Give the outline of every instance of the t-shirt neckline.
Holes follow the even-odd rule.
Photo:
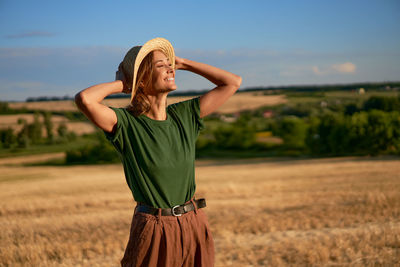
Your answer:
[[[166,124],[170,123],[170,113],[169,115],[168,110],[167,108],[166,113],[167,117],[166,120],[156,120],[149,117],[144,114],[139,115],[139,117],[153,124],[157,124],[158,125],[162,124]]]

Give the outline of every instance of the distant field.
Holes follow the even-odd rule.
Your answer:
[[[220,161],[196,161],[197,197],[206,197],[208,206],[205,211],[209,219],[216,246],[216,266],[396,266],[400,257],[400,158],[334,158],[307,160],[263,159]],[[40,167],[0,166],[0,266],[118,266],[128,240],[129,230],[134,204],[124,178],[122,165],[116,165],[60,167]]]
[[[58,115],[52,115],[51,119],[53,123],[53,134],[57,136],[57,130],[61,123],[65,123],[67,127],[68,131],[72,131],[79,135],[86,133],[90,133],[94,131],[95,127],[91,123],[83,122],[73,122],[69,121],[66,117]],[[9,127],[13,129],[15,133],[18,132],[22,129],[23,125],[18,123],[18,119],[25,119],[28,123],[32,123],[34,120],[34,114],[13,114],[11,115],[0,115],[0,129],[4,129]],[[43,123],[43,117],[41,114],[39,117],[39,121]],[[42,130],[42,136],[46,136],[46,132],[44,128]]]
[[[252,109],[257,108],[264,105],[274,105],[284,103],[287,101],[284,95],[264,95],[259,93],[249,92],[240,92],[231,97],[224,105],[220,107],[217,111],[221,113],[228,113],[235,112],[247,109]],[[75,103],[72,101],[48,101],[44,102],[21,102],[9,103],[10,108],[20,108],[25,107],[31,109],[43,110],[62,111],[76,111],[77,109]],[[123,107],[129,105],[129,99],[107,99],[103,101],[103,104],[112,106],[117,107]],[[194,95],[190,97],[167,97],[168,104],[170,104],[188,99],[195,97]]]
[[[232,97],[222,106],[216,111],[220,113],[232,113],[248,109],[251,110],[266,105],[275,105],[288,102],[287,101],[284,95],[275,95],[271,96],[255,93],[246,92],[244,93],[237,93]],[[10,108],[20,108],[25,107],[29,109],[59,111],[77,111],[76,104],[72,101],[47,101],[45,102],[27,102],[9,103]],[[91,133],[95,131],[95,127],[92,123],[86,122],[71,122],[63,116],[52,116],[52,120],[54,125],[54,134],[61,122],[65,122],[69,131],[72,131],[79,135],[86,133]],[[17,122],[18,118],[25,118],[29,123],[33,122],[33,114],[19,114],[17,115],[0,115],[0,129],[10,127],[14,129],[14,131],[20,131],[23,125],[18,125]],[[129,99],[108,99],[103,101],[104,105],[116,107],[126,107],[129,103]],[[190,97],[169,97],[167,100],[169,105],[170,104],[182,101],[195,97],[194,95]],[[43,121],[41,115],[39,120]]]
[[[295,104],[296,103],[312,103],[319,102],[323,99],[342,99],[353,100],[364,101],[373,96],[383,96],[387,97],[392,96],[399,96],[399,91],[368,91],[363,94],[360,94],[356,91],[329,91],[327,92],[306,93],[298,92],[290,93],[287,98],[288,102]]]

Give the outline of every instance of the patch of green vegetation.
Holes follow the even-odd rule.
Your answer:
[[[96,142],[92,136],[88,135],[83,135],[74,140],[67,143],[55,144],[50,145],[44,144],[32,145],[27,148],[20,148],[0,149],[0,158],[5,158],[21,156],[41,154],[47,153],[64,152],[68,149],[81,147],[86,144],[92,144]]]

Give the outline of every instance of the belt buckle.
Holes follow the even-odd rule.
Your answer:
[[[172,215],[176,217],[178,217],[182,215],[183,214],[176,214],[175,212],[175,208],[179,207],[181,205],[177,205],[173,207],[172,208]]]

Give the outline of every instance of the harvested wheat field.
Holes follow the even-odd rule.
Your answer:
[[[208,206],[205,210],[210,222],[216,246],[216,266],[397,266],[400,258],[400,158],[381,158],[349,158],[288,160],[261,159],[226,161],[197,161],[197,198],[206,197]],[[0,166],[0,266],[118,266],[128,239],[130,223],[134,205],[132,198],[124,179],[122,165],[115,165],[60,167],[24,167],[8,165]]]

